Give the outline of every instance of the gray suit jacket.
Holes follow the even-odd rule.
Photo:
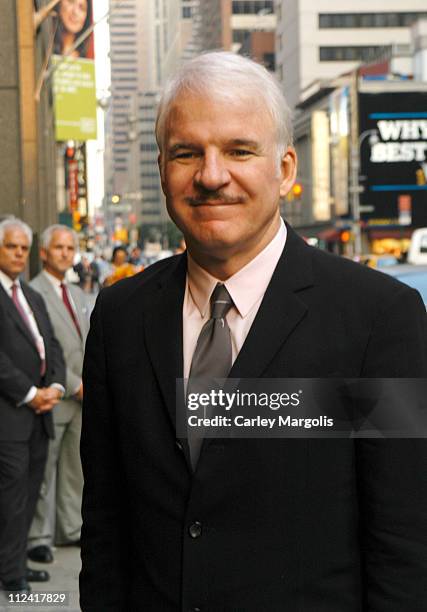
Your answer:
[[[89,328],[89,320],[87,303],[84,293],[78,286],[69,284],[68,288],[75,306],[77,318],[82,334],[81,339],[66,307],[55,291],[51,283],[42,271],[30,283],[31,287],[41,294],[44,300],[57,338],[63,350],[66,367],[66,392],[64,400],[59,403],[53,413],[55,422],[66,422],[71,418],[76,406],[76,400],[72,397],[78,387],[81,380],[84,351],[84,347]]]

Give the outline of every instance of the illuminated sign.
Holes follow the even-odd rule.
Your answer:
[[[363,188],[360,198],[362,206],[362,215],[365,220],[383,218],[393,219],[396,224],[418,227],[427,226],[427,92],[407,91],[372,94],[364,93],[359,94],[359,139],[361,163],[360,183]]]

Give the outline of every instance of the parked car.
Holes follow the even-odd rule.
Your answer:
[[[412,234],[410,247],[408,253],[408,263],[420,265],[425,264],[427,265],[427,227],[416,229]]]
[[[427,265],[421,265],[401,264],[401,265],[382,267],[381,272],[391,275],[400,281],[418,290],[427,308]]]

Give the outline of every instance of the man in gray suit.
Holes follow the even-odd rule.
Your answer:
[[[81,404],[83,396],[83,389],[81,377],[85,342],[89,326],[89,319],[85,295],[79,287],[67,283],[65,277],[67,270],[71,268],[78,244],[76,233],[65,225],[52,225],[42,233],[40,256],[43,262],[43,270],[30,282],[31,286],[43,296],[57,337],[63,349],[66,366],[66,391],[64,399],[59,403],[54,412],[55,439],[51,441],[44,479],[29,537],[28,554],[30,560],[47,563],[54,560],[50,546],[54,545],[79,544],[81,524],[81,499],[83,482],[79,452],[81,425]]]

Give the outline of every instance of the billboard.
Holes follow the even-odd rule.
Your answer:
[[[84,141],[96,138],[96,97],[93,32],[89,30],[92,24],[92,0],[61,0],[57,7],[57,22],[55,26],[54,51],[52,62],[54,67],[53,82],[56,135],[56,141],[77,140]]]
[[[360,198],[362,206],[362,218],[369,220],[382,220],[386,223],[393,223],[415,227],[427,226],[427,91],[405,91],[407,92],[371,93],[359,93],[359,110],[361,174],[360,183],[364,188]]]

